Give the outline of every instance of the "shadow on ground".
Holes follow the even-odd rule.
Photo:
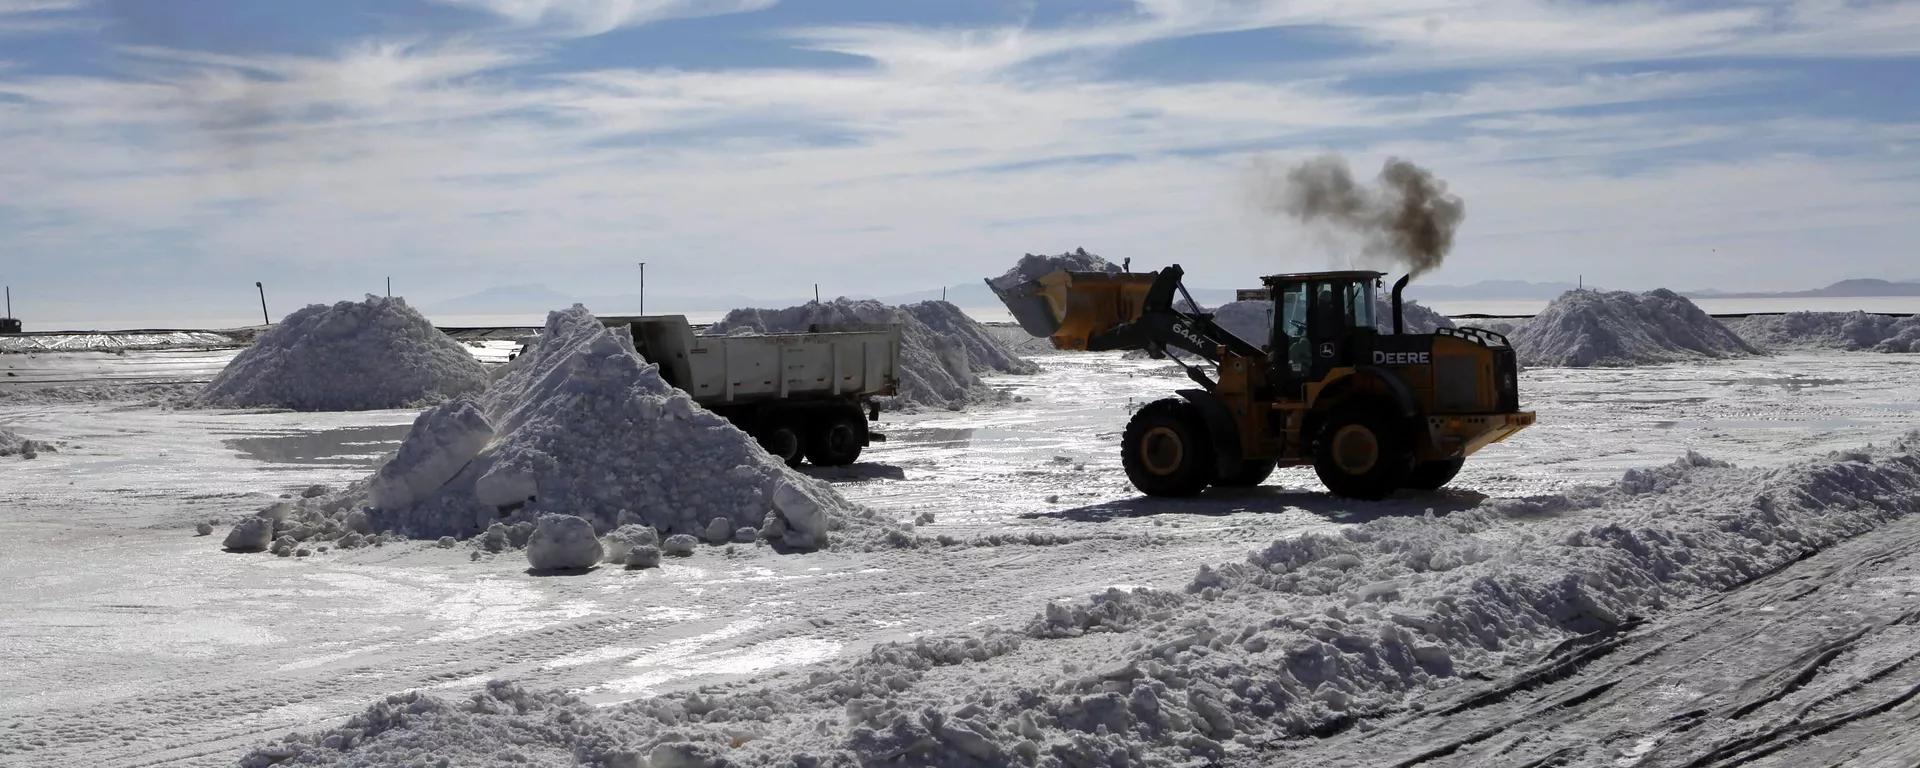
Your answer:
[[[896,480],[904,480],[906,476],[903,468],[893,465],[863,462],[845,466],[825,467],[807,465],[797,468],[801,473],[814,478],[830,482],[854,482],[881,479]]]
[[[1092,523],[1169,514],[1223,516],[1238,513],[1270,513],[1302,511],[1341,523],[1362,523],[1385,517],[1418,516],[1431,509],[1438,516],[1478,506],[1488,498],[1485,494],[1466,490],[1401,491],[1383,501],[1366,501],[1335,497],[1323,491],[1311,491],[1273,486],[1251,488],[1210,489],[1195,497],[1183,499],[1159,498],[1143,496],[1072,508],[1029,513],[1020,516],[1025,519],[1045,519]]]

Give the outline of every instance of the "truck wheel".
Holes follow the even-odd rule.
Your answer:
[[[817,466],[843,466],[853,464],[862,452],[865,425],[863,414],[853,409],[837,409],[819,418],[813,425],[805,452],[808,460]]]
[[[1424,462],[1420,463],[1413,469],[1408,478],[1402,485],[1406,488],[1424,490],[1438,490],[1453,480],[1464,464],[1464,457],[1454,459]]]
[[[1129,479],[1138,490],[1150,496],[1185,497],[1197,494],[1215,479],[1215,458],[1210,436],[1198,408],[1184,400],[1168,398],[1151,403],[1136,412],[1128,424],[1122,440],[1123,466]]]
[[[767,452],[792,467],[800,466],[803,456],[801,432],[793,421],[783,419],[763,426],[760,432],[756,436],[759,443]]]
[[[1259,486],[1276,470],[1277,462],[1271,459],[1244,459],[1239,470],[1215,481],[1214,485],[1221,487],[1252,487]]]
[[[1315,469],[1323,484],[1336,496],[1370,500],[1383,499],[1403,486],[1413,469],[1414,461],[1410,437],[1403,420],[1397,418],[1389,404],[1363,400],[1337,406],[1325,421],[1316,442]]]

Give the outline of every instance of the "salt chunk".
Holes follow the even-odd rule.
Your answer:
[[[212,534],[215,528],[211,523],[206,522],[202,522],[196,525],[196,535],[201,536],[207,536]]]
[[[257,552],[266,550],[273,542],[273,524],[269,519],[255,516],[242,519],[233,526],[223,543],[225,549],[237,552]]]
[[[693,554],[699,541],[693,536],[686,534],[677,534],[667,538],[663,543],[662,548],[665,554],[680,556],[688,556]]]
[[[602,555],[601,544],[589,522],[577,516],[548,514],[542,516],[526,546],[529,564],[536,570],[564,570],[589,568],[600,562]]]
[[[369,487],[369,501],[376,508],[392,510],[406,507],[430,494],[451,479],[477,455],[493,437],[493,427],[472,396],[463,396],[444,405],[424,412],[417,418],[394,458],[378,470]]]
[[[658,546],[643,544],[633,546],[627,553],[624,560],[627,567],[631,569],[639,569],[657,567],[661,561],[662,553]]]
[[[481,505],[498,508],[526,502],[537,496],[538,491],[536,478],[532,473],[515,466],[498,464],[492,467],[474,483],[474,497]]]
[[[709,543],[717,545],[730,541],[733,534],[733,523],[723,516],[710,521],[705,532],[705,538]]]

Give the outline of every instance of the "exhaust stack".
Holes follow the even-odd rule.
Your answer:
[[[1404,334],[1403,319],[1403,309],[1402,292],[1412,277],[1411,272],[1398,280],[1394,285],[1391,292],[1391,304],[1394,334],[1399,335]]]

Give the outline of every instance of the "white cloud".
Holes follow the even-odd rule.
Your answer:
[[[126,49],[126,76],[39,76],[0,69],[0,214],[18,217],[0,260],[63,258],[75,274],[116,274],[158,249],[206,278],[240,267],[354,277],[400,268],[436,271],[441,294],[498,283],[546,281],[582,293],[598,292],[596,274],[647,255],[658,290],[782,294],[830,274],[829,292],[907,290],[997,273],[1017,253],[1083,246],[1147,265],[1181,260],[1201,285],[1227,285],[1320,260],[1277,223],[1246,219],[1237,184],[1254,149],[1275,148],[1287,156],[1337,144],[1362,168],[1397,153],[1433,168],[1469,200],[1459,256],[1437,279],[1554,278],[1575,267],[1611,285],[1649,285],[1656,275],[1704,286],[1725,263],[1697,256],[1699,242],[1726,242],[1745,259],[1720,287],[1745,279],[1789,286],[1838,269],[1877,275],[1903,254],[1894,244],[1920,238],[1920,127],[1814,115],[1736,123],[1669,109],[1672,100],[1776,88],[1772,76],[1727,69],[1601,74],[1577,68],[1493,70],[1426,93],[1382,95],[1354,91],[1339,77],[1162,84],[1106,80],[1085,69],[1022,70],[1019,63],[1288,18],[1345,18],[1372,29],[1433,13],[1435,5],[1167,3],[1067,30],[1005,30],[968,42],[949,32],[893,27],[809,31],[807,40],[873,57],[885,66],[853,70],[603,70],[528,78],[516,68],[547,53],[488,41],[369,40],[324,57],[219,55],[166,49]],[[1635,37],[1622,30],[1658,20],[1637,7],[1601,13],[1588,52],[1600,57],[1675,50],[1751,27],[1746,11],[1683,15],[1680,26]],[[1552,21],[1534,4],[1503,4],[1485,19],[1534,18],[1548,41],[1585,10]],[[1857,22],[1803,14],[1773,27],[1845,29]],[[1818,263],[1803,258],[1817,231],[1848,245]],[[1421,55],[1477,39],[1444,23]],[[339,299],[337,284],[314,278],[298,300]],[[1781,47],[1801,51],[1831,43],[1793,39]]]
[[[501,17],[521,26],[549,26],[563,34],[577,36],[599,35],[617,29],[670,19],[722,15],[760,11],[775,5],[780,0],[434,0],[445,4],[475,8]]]

